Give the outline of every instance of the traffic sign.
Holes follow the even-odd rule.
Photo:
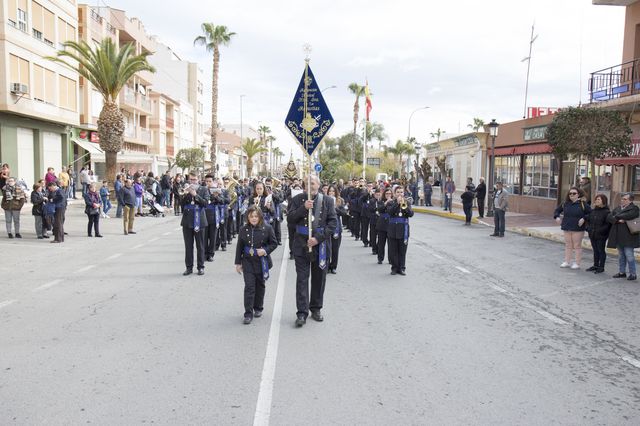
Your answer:
[[[323,169],[322,164],[320,163],[316,163],[314,167],[315,171],[318,173],[320,173]]]
[[[307,153],[311,156],[326,136],[334,124],[334,120],[325,102],[316,80],[307,62],[305,69],[296,92],[291,106],[285,121],[285,125],[289,131]]]

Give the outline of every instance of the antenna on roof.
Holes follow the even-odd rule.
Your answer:
[[[527,69],[526,82],[525,89],[524,108],[523,115],[523,119],[526,118],[527,112],[528,89],[530,72],[530,68],[532,56],[532,47],[534,43],[538,37],[538,35],[534,35],[535,20],[532,25],[531,32],[531,36],[529,44],[530,44],[529,49],[529,55],[521,60],[521,62],[528,62]]]

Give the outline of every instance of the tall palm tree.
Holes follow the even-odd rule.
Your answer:
[[[276,169],[278,169],[281,163],[280,159],[285,155],[284,152],[282,152],[280,148],[276,146],[272,151],[272,154],[276,160],[275,162],[276,164]]]
[[[263,146],[268,148],[269,147],[268,142],[268,136],[271,132],[270,128],[268,126],[264,125],[260,125],[258,128],[258,132],[260,140]],[[268,158],[269,165],[271,164],[270,159],[270,152],[269,155],[269,160]],[[266,164],[263,164],[263,165],[266,170]]]
[[[431,132],[430,134],[431,138],[436,138],[437,140],[438,143],[439,141],[441,136],[445,134],[446,132],[445,130],[441,130],[439,127],[436,132]]]
[[[90,45],[84,41],[67,41],[63,43],[63,49],[58,51],[55,57],[46,57],[46,59],[59,63],[76,72],[90,82],[103,98],[103,106],[97,123],[101,149],[105,152],[106,172],[106,178],[112,186],[116,176],[117,154],[121,151],[124,140],[125,121],[118,105],[118,96],[123,87],[131,77],[138,72],[143,71],[155,72],[155,68],[146,61],[151,52],[144,52],[139,55],[135,55],[135,45],[131,43],[125,44],[120,48],[109,38],[105,38],[99,45]]]
[[[254,165],[253,161],[253,157],[257,154],[269,151],[264,146],[261,141],[258,141],[254,138],[246,138],[244,142],[241,147],[242,151],[246,154],[247,158],[247,164],[246,162],[247,172],[247,176],[250,177],[252,176],[253,167]]]
[[[468,124],[467,127],[471,128],[474,132],[478,132],[481,128],[483,128],[485,124],[484,120],[483,120],[479,118],[475,117],[473,118],[473,122],[472,124]]]
[[[351,161],[354,162],[355,160],[356,137],[357,133],[357,127],[359,116],[359,99],[365,95],[364,91],[366,86],[361,86],[354,82],[349,84],[348,88],[351,93],[355,95],[355,101],[353,109],[354,113],[353,120],[354,124],[353,131],[353,142],[351,156]]]
[[[409,156],[415,154],[415,149],[412,144],[405,142],[399,139],[393,147],[384,146],[383,154],[386,156],[389,154],[393,154],[398,161],[398,169],[401,176],[403,167],[403,157],[406,153],[408,161]]]
[[[202,23],[201,28],[203,34],[195,38],[194,45],[205,46],[208,52],[213,52],[212,92],[211,143],[211,151],[210,155],[212,164],[212,170],[215,170],[217,158],[216,159],[217,145],[217,133],[218,123],[217,118],[218,96],[218,83],[220,55],[220,46],[229,46],[232,37],[237,33],[227,31],[227,27],[222,25],[217,26],[212,23]]]

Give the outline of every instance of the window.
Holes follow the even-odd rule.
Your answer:
[[[26,0],[25,0],[24,5],[20,5],[17,10],[17,15],[18,27],[21,31],[26,32],[27,32],[27,21],[26,4]],[[23,3],[21,0],[20,3]],[[24,9],[20,8],[24,7]]]
[[[8,9],[7,14],[9,23],[14,27],[17,27],[17,0],[8,0]]]
[[[636,192],[640,191],[640,166],[634,166],[632,170],[632,192]]]
[[[550,198],[555,199],[557,195],[559,168],[558,162],[553,155],[547,154],[542,155],[529,155],[525,156],[524,174],[523,183],[523,195],[538,197]]]
[[[43,30],[44,26],[43,21],[43,8],[38,2],[32,2],[32,31],[33,37],[39,40],[43,41]]]
[[[44,90],[45,83],[44,78],[44,68],[38,65],[34,64],[33,69],[34,84],[33,85],[33,99],[43,102],[45,97]]]
[[[10,54],[10,83],[19,83],[28,86],[30,81],[29,76],[29,62],[17,56]]]
[[[76,111],[77,105],[76,106],[77,99],[76,82],[63,76],[59,76],[59,106],[69,110]]]
[[[45,88],[44,86],[45,93],[45,97],[44,99],[46,103],[55,104],[55,74],[52,70],[44,69]]]
[[[495,157],[494,164],[495,175],[494,176],[494,182],[498,182],[501,181],[510,194],[520,194],[520,168],[521,156],[505,156]]]
[[[43,8],[43,28],[44,42],[51,46],[54,46],[53,40],[55,40],[55,20],[53,12],[52,12],[47,9]]]
[[[75,41],[76,37],[75,33],[76,29],[61,18],[58,18],[58,45],[60,49],[63,49],[63,43],[67,41]]]

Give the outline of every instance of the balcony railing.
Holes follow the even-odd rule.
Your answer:
[[[601,70],[592,73],[589,82],[590,102],[599,102],[640,93],[640,58],[635,60]]]
[[[93,20],[101,24],[102,24],[103,19],[95,9],[91,9],[91,11],[90,15]]]
[[[129,105],[134,106],[136,105],[136,96],[134,91],[130,88],[126,86],[125,86],[123,90],[123,102]]]
[[[174,119],[172,118],[167,117],[166,120],[166,127],[170,129],[173,129],[174,127]]]
[[[174,156],[174,146],[167,146],[166,149],[166,155],[172,157]]]
[[[151,109],[151,103],[146,97],[139,94],[138,94],[140,101],[139,103],[141,108],[145,110],[150,111]]]

